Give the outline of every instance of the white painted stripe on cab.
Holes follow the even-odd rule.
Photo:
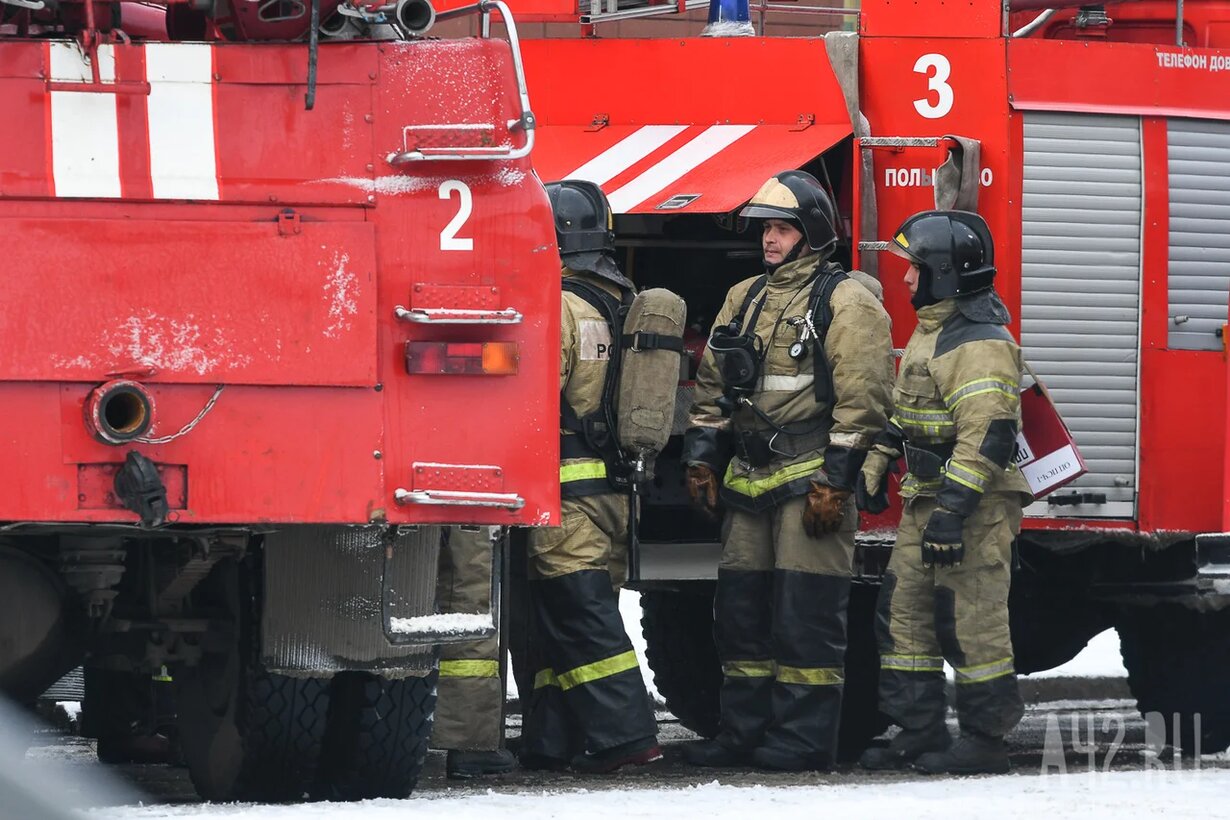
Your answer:
[[[640,128],[590,160],[569,174],[564,178],[587,180],[602,186],[685,130],[689,126],[667,125],[648,125]]]
[[[146,68],[151,90],[148,100],[150,168],[154,197],[162,199],[218,200],[219,192],[212,81],[212,47],[207,44],[175,43],[146,44]]]
[[[117,103],[116,94],[80,92],[52,91],[50,95],[52,168],[54,196],[68,198],[117,198],[121,196]],[[76,42],[50,42],[49,47],[51,80],[65,82],[92,82],[92,69]],[[115,82],[115,61],[113,45],[101,45],[98,50],[100,79],[105,82]]]
[[[710,127],[696,137],[625,185],[607,195],[614,213],[627,213],[653,195],[673,183],[753,130],[755,125],[716,125]]]

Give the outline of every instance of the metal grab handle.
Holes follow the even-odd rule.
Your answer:
[[[493,9],[498,12],[504,24],[511,52],[520,108],[520,116],[508,122],[509,131],[525,131],[525,143],[519,148],[508,146],[481,146],[454,148],[432,148],[405,150],[391,154],[387,159],[390,164],[397,165],[410,162],[423,161],[517,160],[529,155],[534,147],[536,120],[530,106],[524,68],[516,25],[510,10],[503,0],[480,0],[476,5],[439,12],[435,15],[438,22],[474,13],[482,14],[482,37],[490,37],[490,15]]]
[[[400,505],[418,504],[423,505],[466,506],[503,508],[512,511],[521,509],[525,504],[525,499],[514,493],[495,493],[440,490],[408,490],[397,488],[394,494],[395,501]]]
[[[500,310],[487,310],[436,308],[415,308],[407,309],[400,305],[395,307],[394,313],[397,319],[408,322],[426,324],[480,324],[493,325],[518,324],[523,320],[523,314],[511,307]]]

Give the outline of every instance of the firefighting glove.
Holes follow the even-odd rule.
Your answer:
[[[717,517],[719,512],[718,501],[719,484],[717,476],[710,466],[703,464],[692,464],[687,467],[687,489],[692,502],[711,516]]]
[[[856,481],[855,492],[855,499],[858,509],[873,514],[878,514],[883,512],[889,507],[887,473],[898,456],[891,455],[886,448],[875,446],[869,451]]]
[[[961,564],[964,558],[965,548],[962,539],[962,533],[965,517],[939,506],[931,515],[922,533],[921,555],[924,566],[951,567]]]
[[[803,526],[808,536],[815,538],[838,531],[845,519],[847,501],[851,495],[851,491],[838,489],[812,480],[802,515]]]

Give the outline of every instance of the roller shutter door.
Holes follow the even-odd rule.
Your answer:
[[[1029,112],[1024,121],[1022,300],[1022,341],[1025,357],[1049,388],[1089,467],[1089,473],[1051,496],[1066,500],[1082,493],[1085,503],[1061,506],[1043,501],[1029,507],[1028,515],[1131,518],[1135,511],[1142,181],[1139,118]]]
[[[1171,349],[1194,350],[1222,350],[1222,341],[1218,332],[1227,319],[1227,294],[1230,287],[1230,123],[1176,119],[1168,123],[1169,208],[1168,345]]]

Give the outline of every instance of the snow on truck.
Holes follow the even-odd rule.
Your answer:
[[[1107,627],[1119,630],[1130,685],[1142,711],[1162,715],[1170,738],[1187,753],[1230,746],[1230,550],[1230,474],[1226,436],[1227,362],[1225,333],[1230,275],[1230,3],[1194,0],[1079,4],[1065,0],[867,0],[829,5],[753,0],[742,37],[701,37],[707,1],[517,0],[527,75],[540,123],[533,162],[543,180],[578,176],[601,184],[611,200],[624,269],[642,286],[665,286],[688,302],[693,369],[727,287],[759,270],[759,240],[733,217],[766,177],[789,167],[806,169],[833,189],[845,260],[884,279],[896,344],[903,345],[915,324],[898,259],[881,252],[891,229],[917,210],[960,203],[986,217],[997,240],[998,288],[1015,317],[1011,328],[1075,436],[1089,472],[1029,507],[1010,602],[1018,671],[1031,672],[1060,665]],[[635,585],[642,590],[643,625],[658,689],[684,724],[707,736],[716,733],[720,671],[710,636],[719,533],[686,502],[677,436],[659,464],[643,510]],[[885,726],[876,709],[877,657],[871,630],[875,593],[896,519],[892,513],[865,521],[858,556],[861,579],[852,596],[842,737],[847,757]],[[691,395],[682,383],[675,433],[682,434]]]
[[[442,524],[543,525],[558,521],[558,260],[548,199],[529,163],[534,127],[512,18],[497,0],[439,13],[480,19],[481,35],[452,40],[418,39],[436,15],[427,0],[368,5],[240,0],[146,4],[69,0],[0,0],[0,220],[7,243],[0,275],[0,401],[6,420],[0,441],[0,690],[26,703],[80,662],[110,680],[116,694],[103,708],[121,710],[123,690],[171,673],[184,759],[203,798],[295,799],[306,792],[348,798],[408,793],[423,762],[434,699],[435,642],[491,633],[492,619],[472,618],[462,630],[433,618],[437,553]],[[488,37],[492,17],[503,21],[505,37]]]

